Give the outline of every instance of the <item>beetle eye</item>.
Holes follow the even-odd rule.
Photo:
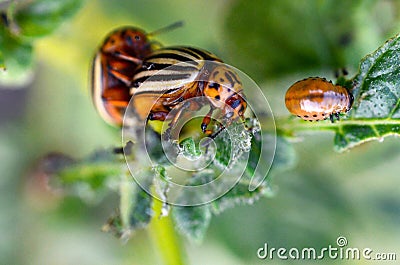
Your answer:
[[[235,99],[231,105],[232,108],[235,109],[240,105],[241,101],[238,99],[236,99],[236,101]]]
[[[135,40],[138,41],[141,39],[139,35],[135,35]]]

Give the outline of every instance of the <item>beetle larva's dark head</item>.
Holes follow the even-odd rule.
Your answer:
[[[131,57],[135,57],[141,59],[148,55],[151,51],[151,44],[148,39],[145,32],[140,29],[132,27],[123,27],[115,30],[108,35],[105,40],[101,48],[101,52],[114,55],[121,55]]]
[[[247,103],[244,96],[242,92],[242,84],[239,77],[235,71],[226,65],[217,65],[210,73],[208,82],[204,88],[204,95],[210,98],[210,100],[214,106],[222,110],[225,118],[229,120],[234,120],[241,117],[242,119],[247,106]]]

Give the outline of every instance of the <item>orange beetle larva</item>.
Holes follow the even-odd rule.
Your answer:
[[[332,123],[334,120],[334,115],[338,121],[339,119],[339,114],[348,112],[351,108],[353,101],[353,95],[344,87],[337,85],[335,85],[330,81],[325,80],[327,79],[316,77],[304,79],[293,84],[286,93],[285,98],[285,103],[288,110],[293,114],[303,119],[303,120],[314,121],[324,120],[329,117]]]

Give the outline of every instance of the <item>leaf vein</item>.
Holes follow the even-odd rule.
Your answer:
[[[395,112],[400,106],[400,98],[397,98],[397,102],[395,106],[393,108],[391,112],[389,113],[388,118],[389,119],[391,119]]]

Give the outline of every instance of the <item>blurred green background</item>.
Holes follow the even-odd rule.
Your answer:
[[[108,126],[99,118],[92,105],[88,88],[90,62],[97,48],[109,30],[122,25],[133,25],[152,31],[179,20],[186,22],[184,27],[161,35],[156,38],[165,45],[192,45],[212,51],[253,78],[262,88],[276,116],[289,116],[283,104],[286,89],[298,79],[310,76],[333,78],[334,69],[347,66],[351,75],[356,74],[358,63],[363,56],[379,47],[385,40],[400,31],[399,1],[239,1],[186,1],[182,0],[118,1],[97,0],[87,2],[72,20],[66,23],[52,35],[35,42],[35,64],[33,81],[25,88],[1,87],[0,96],[0,264],[163,264],[147,230],[138,231],[126,245],[110,235],[99,230],[118,204],[118,194],[105,194],[102,200],[87,204],[74,197],[63,197],[61,192],[49,192],[44,176],[38,173],[38,160],[49,152],[60,152],[79,158],[89,154],[95,149],[117,145],[120,141],[119,131]],[[370,248],[377,252],[396,252],[400,260],[400,151],[399,138],[388,138],[384,141],[367,143],[341,155],[333,151],[333,133],[301,134],[301,141],[295,143],[298,159],[297,167],[275,176],[272,181],[275,197],[262,199],[251,206],[240,206],[226,211],[212,220],[211,226],[202,245],[194,244],[182,237],[188,264],[264,264],[271,261],[257,259],[256,251],[266,243],[274,247],[311,247],[320,248],[335,244],[337,236],[346,236],[350,247]],[[370,261],[339,261],[322,260],[323,264],[384,264]],[[273,264],[290,264],[296,262],[274,260]]]

